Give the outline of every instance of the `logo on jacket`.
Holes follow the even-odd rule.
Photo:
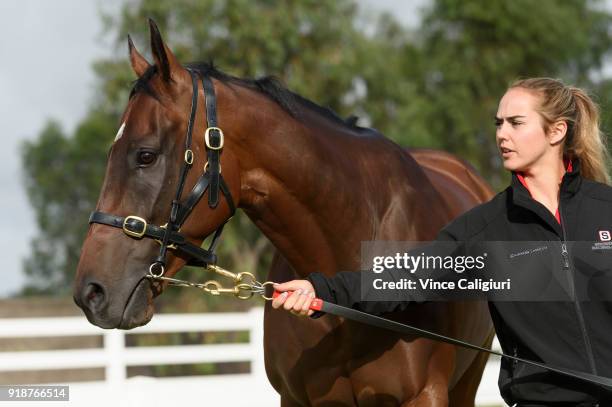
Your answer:
[[[599,237],[599,239],[601,242],[605,242],[612,241],[612,239],[611,232],[608,230],[602,230],[598,231]]]

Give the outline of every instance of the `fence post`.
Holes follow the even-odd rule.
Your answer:
[[[125,382],[127,375],[125,362],[122,356],[125,348],[125,334],[123,331],[116,329],[108,330],[104,333],[104,346],[107,357],[106,367],[105,371],[106,381],[110,386],[120,386]]]
[[[267,381],[267,378],[265,370],[264,358],[263,335],[263,319],[264,307],[254,307],[249,310],[249,320],[251,325],[250,332],[250,339],[252,351],[251,368],[251,373],[254,380],[258,382]]]

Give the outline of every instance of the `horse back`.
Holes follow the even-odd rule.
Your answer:
[[[428,149],[409,148],[404,150],[419,164],[433,186],[451,212],[453,218],[465,212],[475,206],[491,199],[495,192],[470,164],[454,155],[440,150]]]

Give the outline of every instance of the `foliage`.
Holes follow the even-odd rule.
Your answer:
[[[116,44],[124,45],[128,33],[133,37],[136,44],[148,44],[148,31],[147,18],[152,16],[164,34],[164,38],[181,61],[203,61],[214,60],[215,64],[228,73],[238,76],[255,77],[272,74],[280,79],[296,92],[311,97],[326,106],[343,112],[342,97],[351,88],[352,72],[357,72],[357,51],[366,38],[354,26],[357,13],[357,8],[354,2],[346,0],[327,2],[293,0],[284,2],[239,0],[210,0],[195,2],[172,2],[157,0],[144,0],[136,2],[127,2],[119,18],[107,17],[107,29],[116,34]],[[125,74],[117,76],[117,63],[124,72],[130,72],[127,68],[127,57],[120,62],[106,61],[99,63],[97,73],[110,79],[109,70],[118,81],[125,81]],[[117,92],[117,88],[125,89],[124,84],[108,84],[106,94],[107,100],[114,101],[119,97],[123,100],[125,94]]]
[[[593,71],[600,68],[606,54],[610,52],[612,45],[609,38],[612,16],[604,10],[600,1],[559,0],[491,2],[484,0],[437,0],[425,14],[421,30],[424,67],[420,85],[431,109],[423,116],[430,125],[430,133],[436,144],[465,158],[476,165],[497,188],[502,186],[499,168],[501,164],[494,139],[494,119],[498,100],[510,83],[521,77],[545,76],[562,78],[566,82],[588,87],[594,87],[589,78]]]

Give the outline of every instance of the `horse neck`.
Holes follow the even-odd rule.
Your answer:
[[[358,196],[374,196],[375,192],[368,189],[356,164],[361,153],[355,136],[346,128],[314,112],[305,111],[305,119],[297,120],[265,96],[246,89],[238,89],[233,95],[233,112],[240,106],[240,119],[232,121],[233,147],[239,163],[241,184],[239,205],[289,262],[301,277],[313,271],[320,271],[331,274],[339,270],[354,269],[359,266],[360,241],[373,238],[375,217],[370,213],[371,207],[355,201]]]

